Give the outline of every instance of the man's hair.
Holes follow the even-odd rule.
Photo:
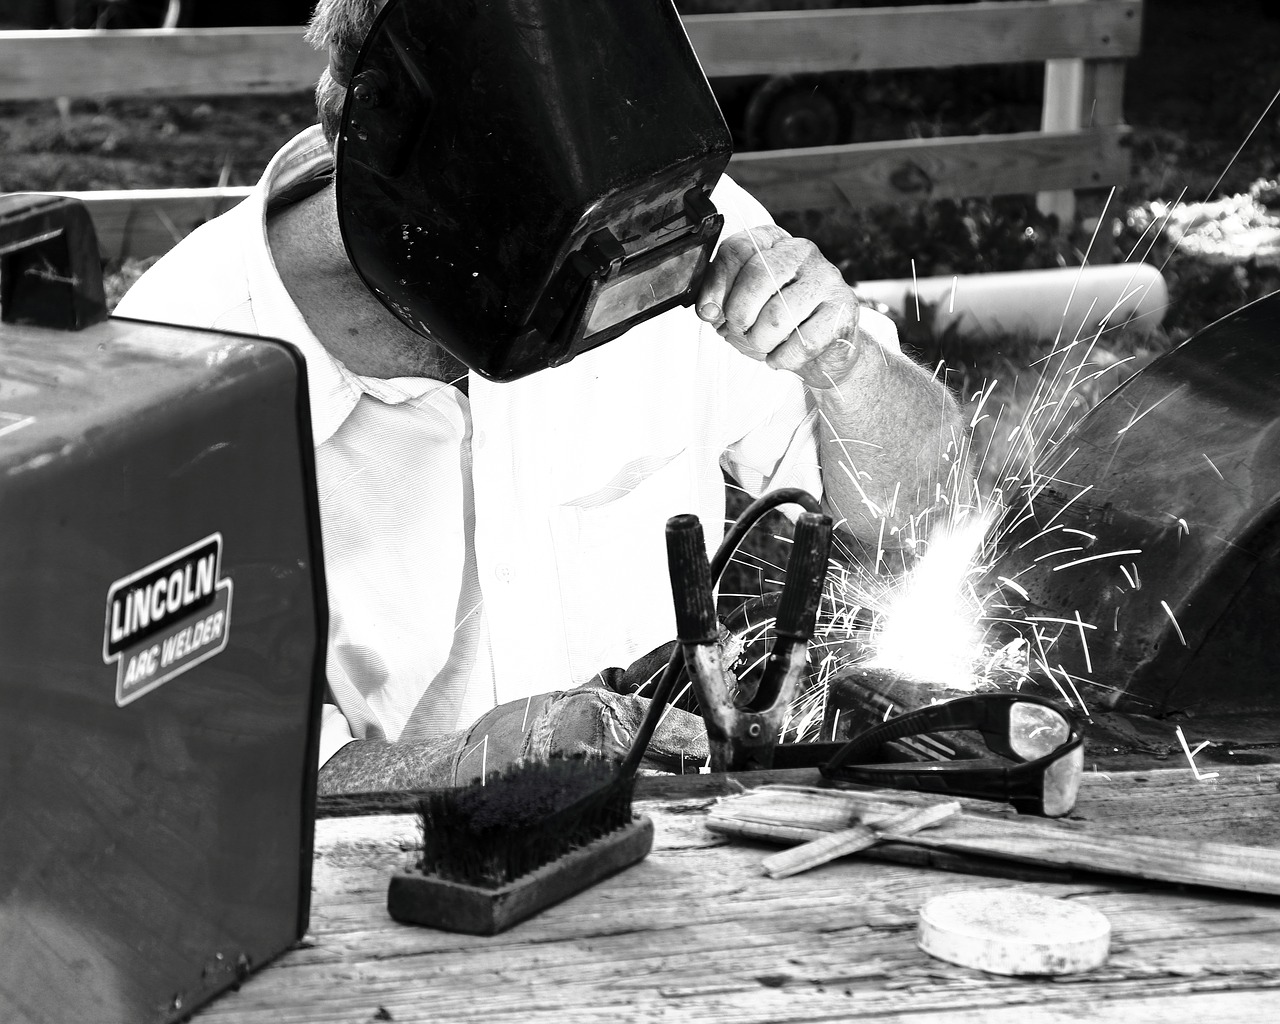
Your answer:
[[[316,102],[322,128],[331,146],[335,143],[341,120],[344,98],[359,51],[365,37],[386,0],[317,0],[306,34],[307,41],[317,48],[328,52],[328,67],[321,73],[316,90]]]

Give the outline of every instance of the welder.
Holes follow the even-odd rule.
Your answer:
[[[543,268],[505,257],[517,242],[547,230],[530,220],[548,184],[514,147],[484,169],[469,153],[515,124],[483,113],[502,85],[482,64],[431,81],[437,64],[509,45],[492,63],[500,72],[525,60],[547,89],[510,90],[535,144],[596,132],[608,153],[640,159],[678,134],[686,105],[668,103],[669,125],[641,113],[623,127],[585,124],[581,112],[610,81],[598,74],[552,99],[551,89],[592,63],[638,81],[671,82],[697,63],[668,0],[575,3],[517,0],[461,5],[430,0],[319,0],[307,36],[330,57],[317,89],[320,121],[278,151],[247,201],[188,236],[143,276],[117,308],[118,315],[240,331],[287,340],[301,349],[307,363],[331,619],[321,751],[320,792],[385,790],[467,780],[523,753],[626,746],[646,703],[629,693],[652,651],[674,636],[662,527],[668,516],[694,511],[716,542],[725,514],[724,471],[750,493],[794,485],[821,496],[841,526],[876,547],[899,548],[949,472],[963,424],[948,390],[900,351],[892,322],[864,307],[813,243],[787,234],[739,185],[717,173],[709,198],[691,189],[685,202],[694,223],[724,217],[718,247],[694,293],[634,316],[638,292],[667,288],[668,268],[622,276],[603,344],[582,342],[595,322],[554,328],[570,347],[500,366],[467,356],[492,341],[468,319],[473,310],[505,308],[524,288],[556,310]],[[701,719],[672,710],[650,749],[676,756],[707,749]],[[557,10],[577,12],[581,61],[566,59],[530,27]],[[625,232],[616,227],[589,236],[603,266],[624,266]],[[514,42],[490,26],[463,40],[464,18],[493,16],[512,26]],[[616,17],[632,17],[613,52],[589,57]],[[504,221],[491,260],[478,243],[494,214]],[[387,114],[398,81],[413,93],[410,113]],[[651,196],[644,181],[611,181],[617,195]],[[668,43],[645,42],[649,23],[674,28]],[[687,133],[698,140],[728,132],[719,123]],[[449,137],[429,151],[419,144],[444,125]],[[481,179],[490,186],[501,184],[493,199],[475,202]],[[452,229],[451,248],[430,250],[432,238]],[[671,262],[680,271],[699,257],[692,248]],[[393,242],[369,226],[392,224]],[[591,162],[566,161],[567,175]]]

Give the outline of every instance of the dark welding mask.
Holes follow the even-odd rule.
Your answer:
[[[367,36],[348,87],[337,149],[338,216],[349,259],[367,286],[408,328],[439,343],[484,377],[505,382],[565,362],[664,311],[693,302],[723,222],[708,197],[732,155],[730,134],[670,0],[389,0]]]

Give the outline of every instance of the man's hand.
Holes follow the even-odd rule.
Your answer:
[[[972,473],[963,454],[965,429],[956,401],[947,388],[901,351],[893,322],[873,310],[862,309],[840,273],[810,241],[793,237],[777,226],[753,227],[723,240],[705,278],[697,304],[698,315],[739,351],[772,367],[794,371],[804,382],[818,410],[819,455],[826,502],[840,524],[876,550],[908,546],[916,524],[938,504],[937,493],[949,495],[944,504],[968,502]]]
[[[702,285],[697,304],[697,314],[738,350],[777,369],[793,370],[813,390],[838,388],[847,380],[862,353],[856,337],[860,308],[838,269],[831,264],[811,241],[794,237],[775,225],[765,225],[744,230],[722,241]]]

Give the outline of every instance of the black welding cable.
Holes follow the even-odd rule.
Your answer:
[[[802,488],[780,488],[763,495],[748,505],[738,517],[720,544],[711,562],[711,575],[713,586],[717,587],[730,561],[751,529],[770,511],[785,504],[799,504],[805,511],[821,513],[820,503],[812,494]],[[650,700],[650,705],[620,770],[621,776],[629,776],[636,771],[661,718],[684,666],[682,646],[676,644]]]

